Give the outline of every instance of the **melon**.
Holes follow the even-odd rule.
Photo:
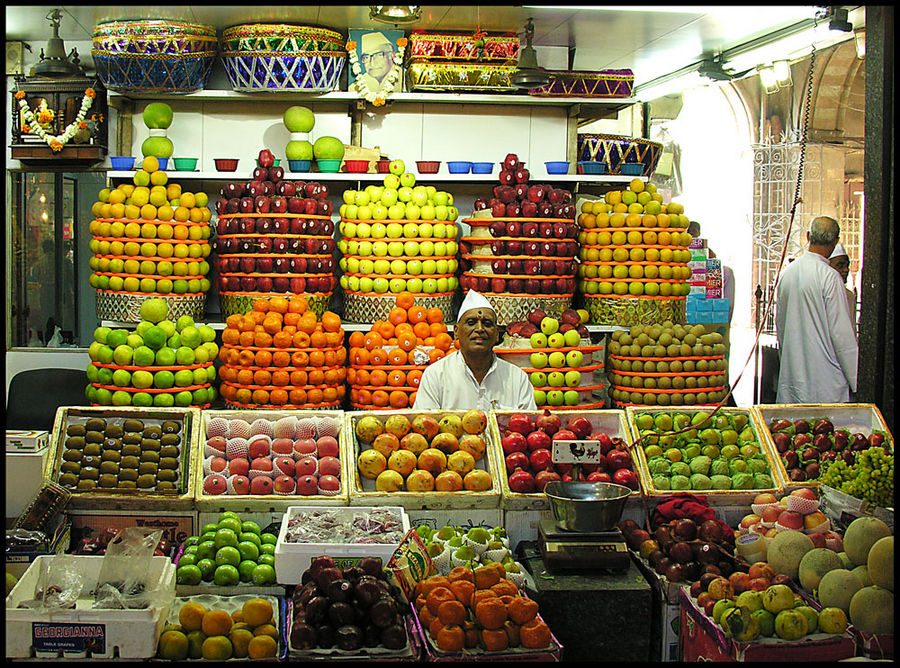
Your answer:
[[[842,552],[838,552],[838,555],[841,560],[843,564],[843,568],[851,571],[854,567],[853,563],[844,551],[840,551]]]
[[[851,600],[856,593],[864,587],[857,576],[847,569],[835,569],[825,573],[820,580],[818,590],[818,600],[822,607],[838,607],[848,614]]]
[[[799,581],[805,591],[811,593],[818,588],[821,577],[831,570],[842,568],[843,563],[836,553],[826,548],[814,548],[804,554],[799,563],[798,572]]]
[[[312,160],[313,156],[313,146],[309,141],[301,140],[291,140],[286,146],[285,154],[288,160]]]
[[[858,577],[863,586],[871,586],[874,584],[869,576],[868,567],[864,565],[855,567],[850,571]]]
[[[152,156],[160,158],[167,158],[171,157],[174,151],[174,147],[172,141],[167,137],[149,137],[141,144],[141,149],[143,157]]]
[[[868,574],[872,584],[888,590],[893,591],[893,575],[894,561],[893,536],[887,536],[876,541],[871,548],[869,552],[867,566]]]
[[[343,142],[337,138],[332,136],[324,136],[318,138],[313,145],[313,151],[314,155],[317,160],[326,160],[330,159],[339,160],[343,158],[345,149]]]
[[[143,114],[143,120],[147,128],[152,129],[166,129],[170,127],[173,119],[173,110],[169,105],[161,102],[152,102],[145,107]]]
[[[784,574],[796,580],[798,576],[800,561],[806,553],[814,549],[814,544],[807,534],[795,530],[786,530],[780,532],[773,537],[767,549],[767,561],[776,574]]]
[[[851,561],[857,566],[866,564],[870,548],[880,539],[891,535],[890,529],[881,519],[867,516],[858,518],[851,522],[844,534],[844,549]]]
[[[876,586],[862,588],[853,595],[849,608],[849,615],[851,623],[857,630],[871,634],[893,634],[894,621],[893,600],[893,593],[889,590]]]
[[[295,105],[284,111],[283,118],[284,125],[291,132],[310,132],[313,128],[315,124],[315,116],[311,109],[303,106]]]

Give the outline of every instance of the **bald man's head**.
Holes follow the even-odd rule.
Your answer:
[[[822,255],[826,258],[830,256],[836,245],[840,234],[840,228],[838,223],[835,219],[825,216],[821,216],[813,219],[810,225],[808,236],[810,251]]]

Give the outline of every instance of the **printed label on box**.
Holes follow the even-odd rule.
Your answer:
[[[722,288],[706,288],[706,295],[707,299],[718,298],[722,298]]]
[[[705,282],[701,285],[690,285],[690,294],[706,295],[706,291]]]
[[[717,259],[707,259],[706,264],[707,271],[716,270],[721,271],[722,266],[721,264],[721,260]]]
[[[32,627],[32,646],[36,652],[88,652],[96,654],[106,654],[106,624],[33,622]]]
[[[434,564],[421,538],[415,529],[410,529],[401,541],[385,568],[389,582],[401,592],[406,602],[411,603],[415,600],[415,585],[430,576],[435,570]]]
[[[49,432],[37,430],[6,430],[6,447],[7,451],[22,451],[33,452],[41,450],[49,446]]]
[[[163,531],[163,538],[176,545],[180,544],[193,534],[195,520],[193,516],[169,516],[165,515],[143,516],[91,515],[70,513],[73,532],[81,538],[90,537],[108,527],[113,527],[123,529],[130,527],[136,527]]]
[[[689,246],[690,249],[706,249],[707,245],[707,240],[704,238],[697,237],[693,238]]]
[[[695,273],[699,270],[705,272],[707,268],[705,260],[692,260],[687,263],[688,267],[692,269]]]

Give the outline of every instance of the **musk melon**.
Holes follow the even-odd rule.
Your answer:
[[[821,577],[831,570],[842,568],[843,563],[836,553],[827,548],[814,548],[803,555],[799,563],[798,572],[799,581],[805,591],[811,593],[818,588]]]
[[[867,566],[868,574],[871,581],[876,586],[893,591],[894,546],[893,545],[893,536],[887,536],[875,542],[869,552]]]
[[[798,579],[799,567],[801,560],[805,554],[814,549],[814,545],[810,537],[800,531],[792,530],[785,530],[776,534],[769,544],[767,551],[767,561],[776,574],[786,574],[794,580]]]
[[[173,110],[168,104],[161,102],[152,102],[145,107],[143,114],[143,121],[148,129],[166,129],[170,127],[173,119]]]
[[[858,577],[846,569],[836,569],[826,572],[820,580],[818,590],[818,600],[823,608],[834,607],[842,609],[845,613],[849,613],[850,602],[853,597],[863,586]]]
[[[855,567],[850,571],[857,576],[864,587],[868,586],[872,586],[874,584],[871,579],[868,571],[868,567],[864,565]]]
[[[837,554],[841,560],[843,564],[843,568],[851,571],[854,567],[853,563],[844,551],[842,551]]]
[[[862,588],[853,595],[849,608],[849,615],[851,623],[856,629],[866,633],[875,634],[893,634],[894,621],[893,594],[890,590],[875,586]]]
[[[851,561],[857,566],[866,564],[870,548],[880,539],[891,535],[890,528],[881,520],[874,517],[866,516],[854,519],[847,528],[844,535],[844,549]]]

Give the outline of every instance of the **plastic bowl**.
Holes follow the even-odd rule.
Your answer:
[[[158,163],[158,169],[162,171],[166,170],[168,165],[169,158],[167,158],[157,157]]]
[[[175,169],[178,171],[195,171],[198,162],[198,158],[174,158],[173,160]]]
[[[625,175],[634,176],[639,176],[643,175],[644,170],[644,166],[641,164],[637,164],[631,163],[621,165],[620,170],[621,174]]]
[[[377,172],[383,174],[389,173],[390,160],[379,160],[376,164]]]
[[[545,166],[547,174],[564,174],[568,173],[569,165],[569,161],[549,161],[545,162]]]
[[[134,169],[135,158],[130,156],[111,156],[110,159],[113,170],[120,171],[126,171]]]
[[[581,161],[577,162],[579,173],[585,175],[593,175],[604,174],[606,171],[606,167],[605,163],[598,161]]]
[[[447,164],[448,172],[452,174],[466,174],[470,172],[473,163],[466,161],[449,161]]]
[[[280,159],[276,158],[275,158],[272,166],[279,166],[280,164]],[[258,158],[256,161],[257,167],[261,166],[259,163],[259,162]]]
[[[369,160],[345,160],[344,163],[346,172],[351,173],[367,173],[369,166]]]
[[[440,165],[440,161],[416,161],[417,169],[420,174],[434,174],[438,172]]]
[[[290,172],[309,172],[311,168],[312,160],[299,160],[290,160],[288,161]]]
[[[338,159],[326,159],[324,160],[317,160],[316,163],[319,171],[323,173],[336,173],[339,171],[342,160]]]
[[[214,159],[214,163],[217,171],[226,172],[232,172],[236,171],[238,165],[239,159]]]
[[[491,174],[493,170],[494,162],[473,162],[472,165],[471,173],[476,174]]]

